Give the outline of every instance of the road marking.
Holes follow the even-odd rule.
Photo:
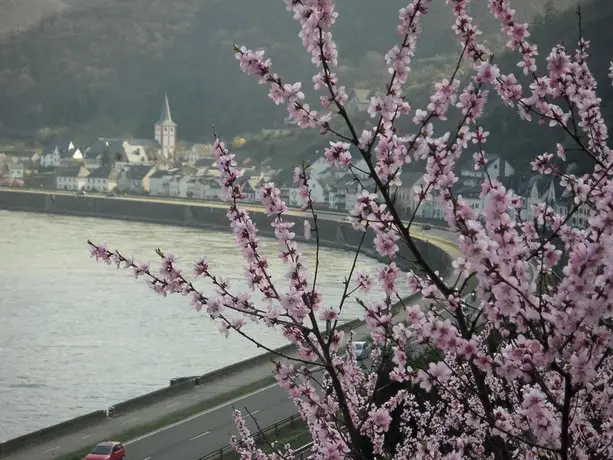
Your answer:
[[[53,448],[46,450],[48,451],[42,452],[45,454],[50,453],[52,452],[60,449],[60,446],[58,446]]]
[[[251,415],[254,415],[260,412],[262,410],[258,410],[251,412]]]
[[[81,439],[85,439],[91,436],[92,435],[89,434],[82,436]]]
[[[191,438],[190,440],[195,440],[203,436],[210,434],[210,431],[208,431],[203,433],[202,433],[196,436]]]
[[[148,457],[143,460],[151,460],[151,457]]]
[[[122,425],[128,424],[135,421],[139,419],[139,417],[135,417],[135,418],[128,420],[122,423]]]
[[[280,388],[276,382],[265,387],[259,389],[252,392],[236,398],[227,402],[193,415],[185,419],[154,431],[125,442],[124,445],[129,445],[155,435],[169,429],[183,424],[209,413],[214,412],[225,407],[230,406],[241,400],[245,399],[276,387]]]
[[[176,402],[176,403],[171,404],[165,407],[170,408],[171,408],[176,406],[180,404],[180,402]]]

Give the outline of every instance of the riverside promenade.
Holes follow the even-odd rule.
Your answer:
[[[232,405],[238,408],[248,407],[263,428],[296,413],[296,409],[285,393],[272,380],[272,356],[265,355],[201,377],[197,386],[192,382],[186,382],[176,387],[179,391],[169,392],[167,397],[162,396],[119,411],[114,416],[102,417],[94,423],[86,421],[59,434],[36,440],[26,439],[22,445],[0,445],[0,457],[15,460],[81,458],[82,456],[69,457],[73,452],[82,452],[101,440],[118,439],[126,443],[129,458],[142,460],[167,459],[197,459],[227,444],[231,433],[235,432],[231,414]],[[200,203],[192,201],[166,200],[114,197],[77,197],[67,192],[4,192],[0,189],[0,208],[38,212],[59,213],[148,221],[150,213],[154,213],[158,222],[180,225],[209,226],[216,228],[227,228],[225,217],[226,204],[218,203]],[[449,260],[459,254],[452,234],[439,228],[424,232],[412,232],[429,254],[441,268],[450,267]],[[331,213],[321,213],[323,239],[328,245],[350,248],[355,247],[355,243],[342,220],[342,215]],[[357,338],[363,338],[368,332],[358,320],[342,326],[353,331]],[[261,207],[247,206],[256,213],[254,221],[263,214]],[[292,215],[304,219],[306,214],[291,210]],[[292,356],[293,350],[285,349],[284,353]],[[404,319],[401,315],[397,315],[395,321]],[[250,421],[250,428],[255,431],[255,427]],[[135,433],[147,433],[139,436]]]

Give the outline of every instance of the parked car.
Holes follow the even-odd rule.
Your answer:
[[[422,230],[430,230],[432,228],[430,224],[423,224],[421,227]]]
[[[105,441],[107,442],[102,442],[96,445],[91,451],[83,460],[126,460],[126,451],[124,446],[120,442],[116,441]]]
[[[370,348],[367,342],[356,342],[354,343],[356,355],[356,360],[360,361],[363,360],[367,359],[370,355]]]

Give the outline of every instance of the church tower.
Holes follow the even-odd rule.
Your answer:
[[[154,125],[155,135],[155,140],[160,144],[162,155],[166,158],[170,158],[174,156],[176,141],[176,132],[177,124],[172,121],[169,103],[166,93],[161,113],[160,120]]]

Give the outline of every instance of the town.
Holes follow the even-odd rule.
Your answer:
[[[154,125],[153,139],[99,137],[95,142],[86,148],[80,150],[70,139],[53,139],[26,161],[0,152],[0,186],[54,189],[87,193],[102,193],[112,196],[129,194],[213,201],[220,199],[218,177],[211,145],[179,142],[177,138],[177,124],[172,119],[169,99],[165,95],[159,120]],[[547,203],[561,215],[567,215],[573,203],[569,193],[550,177],[517,174],[512,164],[498,156],[490,156],[485,167],[489,177],[498,179],[508,188],[517,192],[522,198],[521,219],[533,219],[533,206],[539,203]],[[310,180],[313,201],[318,208],[336,211],[351,211],[362,187],[370,185],[364,176],[358,181],[352,172],[333,169],[322,156],[309,165]],[[293,171],[275,169],[272,160],[257,164],[250,158],[237,156],[237,161],[245,173],[241,179],[247,202],[260,202],[260,187],[271,180],[279,187],[282,197],[290,207],[300,207],[299,189],[293,182]],[[417,205],[415,190],[424,179],[425,171],[413,168],[402,173],[401,184],[393,191],[397,207],[404,216],[434,222],[444,220],[439,197],[434,194],[431,200],[420,203],[416,212],[412,213]],[[487,204],[480,194],[484,173],[467,167],[459,172],[459,179],[454,188],[455,193],[462,196],[479,215]],[[587,225],[587,209],[580,208],[569,220],[571,226],[583,228]],[[356,91],[352,101],[358,111],[366,110],[366,96]],[[246,141],[238,136],[232,143],[232,147],[239,147]],[[362,161],[357,163],[354,172],[365,168]]]

